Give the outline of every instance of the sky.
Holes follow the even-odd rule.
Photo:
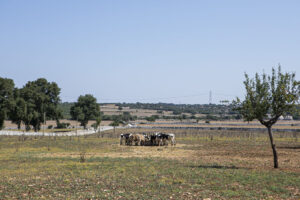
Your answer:
[[[231,100],[237,97],[243,98],[245,94],[243,83],[245,71],[251,78],[256,73],[268,73],[280,63],[284,72],[296,72],[296,79],[299,80],[300,62],[300,1],[254,0],[226,0],[184,0],[180,1],[174,0],[104,0],[90,1],[62,0],[34,1],[0,0],[0,76],[13,79],[17,88],[21,88],[28,82],[42,77],[51,82],[56,82],[61,89],[61,101],[75,102],[79,95],[93,94],[99,103],[118,102],[129,102],[205,104],[209,102],[210,90],[212,95],[212,103],[218,103],[222,100]]]

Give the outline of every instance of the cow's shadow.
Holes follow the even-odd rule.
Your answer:
[[[300,149],[300,145],[297,145],[293,146],[279,146],[276,148],[281,149]]]
[[[245,169],[247,168],[243,168],[234,166],[230,166],[216,165],[191,165],[187,167],[193,168],[197,168],[210,169]]]

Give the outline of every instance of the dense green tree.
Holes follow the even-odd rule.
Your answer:
[[[128,111],[124,112],[123,111],[123,116],[122,117],[123,121],[127,122],[132,119],[132,115],[131,117],[130,112],[126,112]]]
[[[16,103],[17,106],[23,121],[26,125],[26,129],[29,130],[31,124],[36,132],[40,130],[41,124],[47,119],[53,119],[58,120],[62,115],[61,110],[57,108],[60,101],[59,95],[61,90],[55,82],[48,82],[45,78],[40,78],[35,81],[29,81],[19,92],[19,103],[20,107],[18,107],[18,103]],[[13,120],[18,123],[19,122],[18,118]]]
[[[26,103],[24,99],[20,97],[17,97],[14,102],[14,105],[11,112],[10,113],[10,119],[11,119],[13,123],[17,124],[19,130],[21,127],[22,122],[26,117],[26,111],[27,107]]]
[[[246,94],[245,99],[242,103],[238,98],[234,103],[237,109],[241,114],[246,121],[251,121],[256,119],[263,125],[267,128],[268,132],[273,153],[274,161],[274,168],[278,168],[278,157],[276,147],[273,138],[272,130],[272,126],[276,123],[280,116],[293,112],[293,110],[299,98],[300,90],[300,82],[295,81],[295,73],[281,73],[281,68],[279,65],[277,73],[275,69],[272,70],[272,75],[267,75],[264,73],[261,75],[256,74],[255,78],[251,79],[245,73],[245,79],[244,83],[246,90]]]
[[[88,94],[84,96],[80,95],[76,103],[71,107],[70,112],[71,115],[73,120],[78,120],[85,129],[87,124],[89,120],[95,119],[100,116],[100,107],[98,103],[97,102],[96,98],[89,94]]]
[[[0,76],[0,130],[4,128],[4,121],[7,117],[9,113],[13,106],[14,102],[14,83],[12,79],[2,78]]]
[[[300,120],[300,105],[297,105],[294,113],[293,114],[293,119],[296,120]]]

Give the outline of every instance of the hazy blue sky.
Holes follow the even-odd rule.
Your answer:
[[[270,72],[271,68],[281,64],[284,71],[295,72],[298,80],[300,67],[300,1],[253,0],[221,1],[207,0],[208,1],[143,0],[129,1],[125,0],[113,1],[65,1],[61,0],[35,1],[0,0],[0,76],[14,79],[17,86],[21,87],[28,81],[43,77],[50,81],[56,81],[61,88],[61,97],[63,101],[75,101],[80,94],[93,94],[101,102],[161,102],[184,103],[208,103],[210,89],[213,96],[213,102],[217,104],[221,100],[244,96],[243,81],[245,72],[253,76],[255,72]]]

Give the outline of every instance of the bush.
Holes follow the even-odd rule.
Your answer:
[[[207,116],[206,114],[206,119],[209,120],[218,120],[218,117],[217,117],[213,115],[208,114]]]
[[[65,129],[69,127],[70,125],[70,123],[59,123],[61,122],[57,123],[57,127],[55,128],[60,129]]]
[[[48,129],[52,129],[53,127],[53,125],[49,125],[48,128]]]
[[[150,117],[146,117],[145,119],[150,122],[155,122],[156,119],[152,116]]]
[[[98,124],[94,123],[90,126],[92,127],[96,130],[97,129],[97,125]]]
[[[113,122],[108,125],[110,126],[115,126],[113,127],[119,126],[120,122],[116,120],[117,121],[113,121]]]
[[[157,118],[158,120],[159,118],[159,116],[157,115],[153,115],[150,117],[146,117],[145,119],[150,122],[155,122]]]
[[[173,115],[179,115],[183,113],[180,111],[175,110],[174,112],[173,110]]]
[[[235,119],[238,120],[242,119],[242,116],[239,114],[235,116]]]

